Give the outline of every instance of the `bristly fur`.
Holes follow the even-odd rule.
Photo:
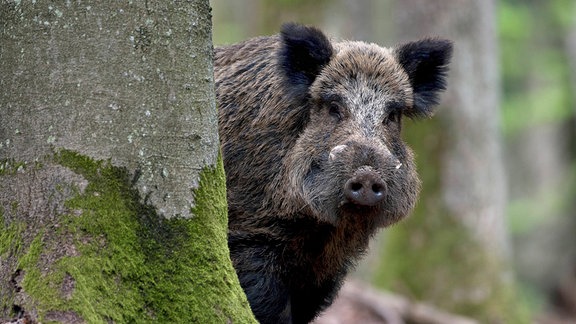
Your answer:
[[[406,217],[415,205],[420,187],[412,152],[401,139],[401,116],[429,116],[441,90],[445,88],[446,66],[451,48],[448,41],[428,40],[407,44],[394,50],[362,42],[331,42],[320,30],[295,24],[285,24],[279,35],[251,39],[241,43],[216,49],[215,56],[216,96],[219,108],[219,131],[226,174],[229,224],[228,239],[232,261],[256,318],[262,323],[308,323],[332,302],[346,274],[367,249],[369,240],[377,231]],[[364,188],[381,188],[378,200],[368,204],[354,199],[347,184],[359,179],[370,182]]]
[[[414,117],[430,117],[433,113],[433,107],[439,103],[439,93],[446,89],[447,84],[446,80],[448,69],[448,64],[452,55],[453,46],[451,41],[442,39],[433,38],[429,38],[413,42],[406,43],[399,46],[394,50],[398,61],[404,68],[409,77],[413,89],[414,97]]]

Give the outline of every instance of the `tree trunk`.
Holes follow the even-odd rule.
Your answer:
[[[494,1],[445,1],[404,0],[395,2],[394,15],[400,41],[428,36],[439,36],[453,39],[455,46],[447,92],[436,117],[430,121],[411,123],[407,128],[408,141],[417,153],[419,170],[424,184],[419,205],[409,220],[388,232],[385,242],[382,270],[379,279],[382,284],[421,300],[426,300],[448,310],[470,316],[488,323],[510,323],[527,321],[526,314],[516,301],[514,281],[507,260],[510,255],[504,215],[506,199],[506,186],[503,168],[499,127],[499,84]]]
[[[219,152],[213,82],[210,9],[207,0],[184,2],[145,1],[141,2],[38,2],[17,1],[4,3],[0,8],[0,89],[0,265],[0,322],[22,318],[35,322],[170,322],[193,323],[243,322],[253,319],[229,259],[226,236],[225,178]]]

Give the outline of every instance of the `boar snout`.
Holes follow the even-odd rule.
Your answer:
[[[360,167],[351,178],[347,180],[344,186],[344,194],[349,203],[365,206],[373,206],[377,204],[385,197],[386,185],[378,173],[374,171],[371,167]]]

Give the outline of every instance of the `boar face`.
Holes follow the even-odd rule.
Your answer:
[[[438,97],[438,92],[445,88],[446,65],[451,52],[451,44],[446,41],[432,39],[406,44],[392,50],[361,42],[348,42],[336,43],[333,48],[319,35],[306,34],[303,30],[296,31],[287,26],[283,31],[284,53],[287,80],[293,88],[298,89],[309,107],[309,121],[285,161],[286,176],[288,180],[289,206],[296,206],[306,214],[312,214],[320,220],[337,225],[343,218],[360,217],[373,226],[387,226],[407,215],[414,207],[420,187],[414,164],[412,151],[401,140],[402,117],[430,116]],[[300,68],[293,68],[296,62]],[[329,53],[324,56],[317,53]]]

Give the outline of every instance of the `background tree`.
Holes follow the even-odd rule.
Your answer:
[[[252,316],[229,259],[226,241],[225,179],[219,153],[213,83],[210,9],[207,0],[184,2],[149,1],[129,3],[24,1],[4,2],[0,7],[0,89],[0,280],[0,323],[16,318],[45,322],[184,322],[188,323],[249,322]]]

